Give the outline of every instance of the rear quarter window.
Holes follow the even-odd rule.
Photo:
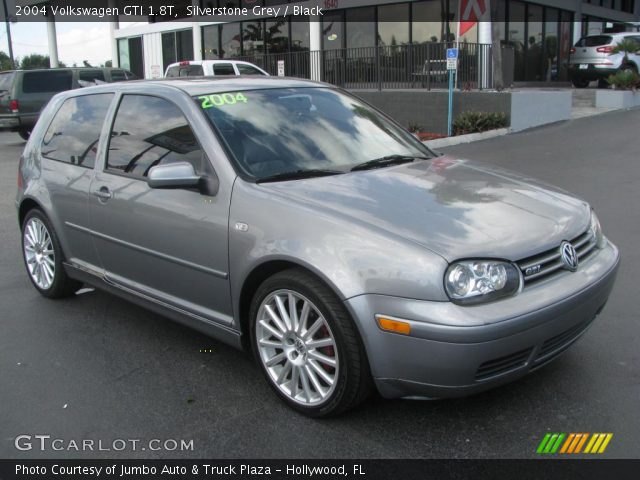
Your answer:
[[[240,75],[264,75],[263,73],[253,66],[241,64],[237,64],[237,67]]]
[[[5,91],[9,91],[12,87],[15,76],[15,72],[7,72],[3,73],[0,73],[0,92]]]
[[[80,70],[78,76],[79,79],[84,81],[91,82],[96,82],[94,80],[105,81],[105,76],[103,71],[99,69],[93,70]]]
[[[95,162],[99,139],[107,111],[114,95],[109,93],[80,96],[67,99],[56,113],[43,139],[41,149],[43,157],[53,160],[93,169]]]
[[[60,92],[72,89],[72,72],[69,70],[53,70],[49,71],[26,72],[23,74],[22,89],[23,93],[49,93]]]
[[[596,47],[600,46],[609,45],[612,41],[612,37],[605,35],[598,35],[596,36],[590,36],[581,38],[576,45],[578,47]]]

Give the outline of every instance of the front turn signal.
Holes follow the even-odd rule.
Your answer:
[[[411,331],[411,327],[409,323],[403,321],[382,316],[377,316],[376,318],[379,326],[382,330],[405,335],[409,335]]]

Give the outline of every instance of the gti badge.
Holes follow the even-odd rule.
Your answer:
[[[561,258],[564,264],[564,268],[565,268],[571,271],[576,271],[579,263],[579,259],[576,251],[572,244],[566,241],[563,241],[560,247]]]
[[[528,276],[536,274],[540,272],[541,270],[541,265],[539,264],[527,268],[525,271],[525,276]]]

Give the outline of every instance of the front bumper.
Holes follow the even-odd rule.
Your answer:
[[[385,398],[420,397],[437,398],[463,396],[481,391],[512,381],[545,364],[561,353],[583,334],[603,308],[613,287],[619,262],[619,251],[610,243],[586,260],[575,274],[567,272],[527,288],[513,297],[482,305],[464,307],[448,302],[432,302],[377,295],[361,295],[344,301],[357,323],[366,348],[371,369],[377,388]],[[411,336],[381,331],[375,321],[376,314],[399,318],[411,322]]]

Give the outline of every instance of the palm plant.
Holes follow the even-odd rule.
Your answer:
[[[640,43],[630,38],[626,38],[622,40],[611,50],[610,55],[624,53],[620,71],[615,74],[608,77],[607,82],[615,88],[619,90],[636,90],[640,85],[640,76],[638,75],[637,68],[629,59],[629,54],[635,54],[640,52]]]

